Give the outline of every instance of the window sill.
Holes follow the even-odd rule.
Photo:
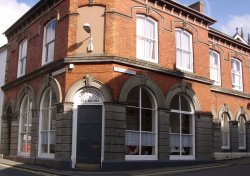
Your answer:
[[[134,161],[138,160],[136,161],[141,160],[158,160],[158,159],[157,155],[125,155],[125,160],[133,160],[131,161],[136,160]]]
[[[221,149],[226,150],[230,150],[230,146],[222,146]]]
[[[158,59],[154,60],[146,59],[140,58],[136,58],[136,61],[148,62],[149,63],[158,64]]]
[[[28,152],[18,152],[18,156],[26,157],[30,157],[30,153]]]
[[[55,158],[55,154],[52,154],[42,153],[37,156],[40,158],[53,159]]]
[[[193,70],[185,69],[187,68],[177,67],[176,65],[176,70],[182,72],[190,73],[194,73]]]

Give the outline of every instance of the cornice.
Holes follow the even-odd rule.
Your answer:
[[[211,91],[212,91],[224,94],[231,95],[238,97],[250,99],[250,94],[248,94],[243,92],[237,91],[231,89],[227,89],[222,87],[216,86],[211,86]]]
[[[236,40],[230,36],[227,35],[223,33],[212,28],[209,28],[208,30],[208,34],[215,37],[219,38],[219,39],[227,41],[227,42],[240,47],[245,49],[246,50],[248,51],[246,52],[250,52],[250,46],[241,42]],[[209,37],[211,40],[211,42],[213,38]]]
[[[11,26],[3,33],[7,36],[12,35],[12,33],[19,32],[23,28],[27,28],[27,26],[28,26],[38,19],[43,15],[54,8],[56,6],[65,0],[41,0],[36,4],[27,12],[20,18]]]
[[[56,61],[55,61],[48,64],[36,70],[21,77],[16,79],[16,80],[10,82],[1,87],[2,90],[4,91],[19,85],[23,83],[27,82],[40,76],[44,75],[49,72],[53,71],[62,67],[63,67],[64,63],[63,64],[63,59],[61,59]]]
[[[137,61],[119,57],[115,56],[96,55],[98,56],[84,56],[72,57],[64,58],[48,64],[36,70],[17,79],[8,83],[1,87],[3,91],[7,90],[13,87],[31,80],[43,75],[51,72],[57,69],[59,69],[66,65],[71,63],[94,64],[102,63],[103,64],[107,63],[125,65],[134,68],[144,69],[168,75],[175,77],[205,84],[209,85],[213,85],[213,81],[209,79],[196,75],[192,73],[189,73],[173,70],[168,69],[160,66],[156,64],[143,61]]]
[[[171,12],[173,10],[177,12],[178,13],[184,13],[188,16],[192,17],[196,19],[206,23],[207,25],[211,25],[215,23],[217,21],[189,7],[183,5],[177,2],[170,0],[160,0],[156,1],[148,0],[134,0],[134,1],[139,3],[143,3],[147,5],[148,3],[148,1],[152,1],[153,4],[155,4],[155,6],[159,4],[159,5],[161,4],[162,5],[164,9],[170,8]],[[153,6],[152,8],[154,8]]]
[[[162,67],[157,64],[140,60],[133,60],[116,56],[105,56],[99,55],[101,56],[93,56],[77,57],[71,57],[65,58],[64,62],[67,63],[109,63],[120,64],[141,69],[144,69],[161,73],[169,75],[180,78],[202,83],[210,85],[214,84],[213,83],[213,81],[209,79],[199,76],[193,73],[185,72],[183,72],[179,70],[173,70]]]

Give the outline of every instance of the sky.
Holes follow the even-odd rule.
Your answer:
[[[243,28],[245,37],[247,36],[247,33],[250,33],[250,0],[203,0],[205,4],[205,14],[210,17],[218,21],[212,26],[212,27],[228,35],[233,36],[236,31],[236,27]],[[0,0],[0,47],[7,43],[7,39],[2,34],[17,20],[35,4],[40,0]],[[184,5],[189,5],[199,0],[174,0]],[[171,0],[166,0],[169,1]]]

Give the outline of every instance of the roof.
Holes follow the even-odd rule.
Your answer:
[[[208,16],[198,11],[187,6],[185,6],[175,1],[171,0],[159,0],[169,5],[174,7],[175,8],[185,12],[196,17],[196,18],[200,18],[201,19],[205,22],[205,21],[210,25],[214,24],[217,21]]]
[[[219,31],[211,27],[209,27],[209,31],[208,29],[209,34],[217,36],[223,39],[235,44],[240,45],[248,50],[250,49],[250,47],[244,39],[245,42],[240,41],[236,39],[233,37],[221,32],[222,31]],[[241,39],[243,40],[242,37]]]
[[[37,3],[28,11],[21,17],[12,25],[3,33],[7,36],[13,32],[15,30],[22,25],[26,25],[36,18],[38,16],[38,12],[42,13],[43,11],[40,9],[48,7],[49,5],[55,3],[53,2],[58,2],[63,0],[39,0],[38,3]]]

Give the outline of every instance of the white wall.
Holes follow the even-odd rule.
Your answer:
[[[2,47],[0,47],[0,87],[2,87],[4,85],[5,81],[5,71],[6,67],[7,53],[7,49],[6,45]],[[4,97],[4,93],[0,88],[0,145],[1,143],[1,137],[2,121],[2,115],[3,105]]]

